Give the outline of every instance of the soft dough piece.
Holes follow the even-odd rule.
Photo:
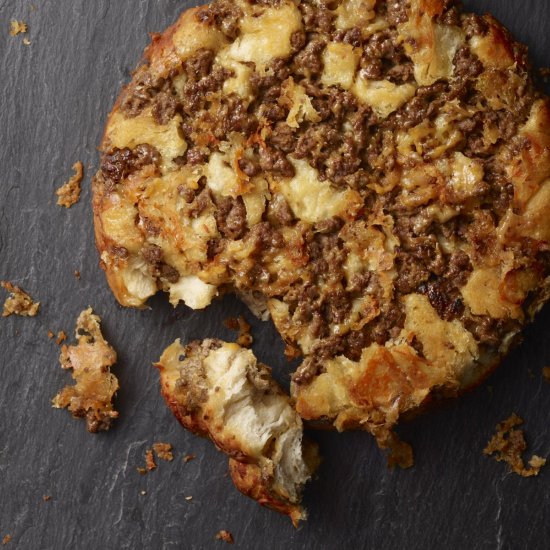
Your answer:
[[[317,445],[304,439],[302,421],[290,404],[290,400],[272,378],[270,369],[257,361],[252,352],[235,344],[213,339],[192,342],[184,347],[178,339],[165,350],[157,366],[160,372],[161,391],[168,405],[183,426],[198,435],[209,437],[219,449],[229,455],[231,476],[238,490],[262,504],[290,516],[294,525],[307,516],[300,503],[304,485],[311,477],[319,462]]]

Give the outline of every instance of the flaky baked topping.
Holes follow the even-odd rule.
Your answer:
[[[175,305],[181,300],[194,309],[205,308],[215,296],[232,289],[259,312],[268,310],[291,355],[305,356],[292,381],[297,409],[304,419],[330,421],[339,429],[368,428],[385,447],[394,439],[390,429],[401,415],[425,405],[433,395],[452,395],[480,381],[506,352],[523,326],[548,297],[550,223],[546,214],[550,201],[550,105],[532,86],[525,50],[491,17],[461,13],[451,0],[363,0],[254,2],[221,0],[186,12],[174,26],[155,38],[129,86],[124,90],[110,116],[102,145],[102,164],[93,184],[97,243],[111,287],[121,304],[139,307],[161,288]]]
[[[93,433],[109,429],[114,419],[118,417],[118,412],[114,410],[112,400],[119,387],[117,377],[110,372],[110,367],[116,363],[117,356],[115,351],[103,337],[100,328],[100,318],[92,313],[92,309],[88,308],[78,316],[75,332],[78,344],[69,346],[63,345],[61,349],[60,362],[62,368],[70,370],[76,384],[66,386],[58,393],[52,401],[54,408],[67,408],[77,418],[85,418],[88,431]]]

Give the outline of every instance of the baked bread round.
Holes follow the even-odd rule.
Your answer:
[[[234,290],[264,319],[269,314],[287,345],[288,355],[305,357],[293,377],[292,392],[302,418],[331,422],[337,429],[362,428],[371,431],[385,447],[393,440],[391,429],[399,417],[421,409],[434,397],[454,395],[479,382],[493,369],[549,295],[550,105],[532,84],[526,52],[493,17],[462,13],[453,0],[218,0],[209,5],[188,10],[164,34],[154,36],[139,67],[110,114],[101,147],[101,167],[93,183],[96,241],[110,286],[121,305],[140,307],[161,288],[175,305],[181,300],[194,309],[204,308],[221,293]]]

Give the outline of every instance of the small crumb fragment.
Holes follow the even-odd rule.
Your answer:
[[[4,536],[2,540],[2,545],[6,545],[12,540],[12,536],[9,534],[8,534]]]
[[[20,288],[7,281],[0,281],[0,285],[11,295],[5,300],[2,316],[6,317],[13,314],[32,317],[36,316],[40,307],[40,302],[34,302],[30,296]]]
[[[245,320],[242,315],[237,318],[229,318],[224,321],[226,327],[231,330],[238,330],[239,332],[236,343],[243,347],[250,347],[253,342],[253,338],[250,332],[251,325]]]
[[[141,490],[143,491],[140,491],[140,495],[145,496],[147,494],[145,490]]]
[[[186,495],[185,500],[190,501],[194,498],[191,496],[187,496]]]
[[[83,165],[81,161],[78,161],[73,165],[74,175],[55,192],[58,197],[57,204],[66,208],[69,208],[77,202],[80,198],[81,184],[83,177]]]
[[[229,531],[224,530],[220,530],[216,535],[216,539],[218,540],[222,540],[227,543],[231,544],[235,543],[232,535]]]
[[[13,20],[11,20],[10,25],[10,33],[8,33],[12,36],[15,36],[21,33],[27,33],[28,29],[28,25],[23,21]]]
[[[550,367],[544,367],[542,371],[543,377],[546,381],[550,383]]]
[[[513,413],[509,418],[497,425],[496,432],[482,452],[488,456],[494,455],[496,461],[503,461],[507,463],[513,472],[523,477],[529,477],[538,475],[539,471],[546,463],[546,459],[540,457],[534,454],[528,462],[530,468],[526,468],[521,454],[526,450],[527,446],[524,436],[523,430],[515,428],[523,423],[523,419]]]
[[[136,467],[137,472],[141,475],[145,475],[147,473],[147,469],[143,467]]]
[[[75,278],[78,280],[80,280],[81,276],[81,272],[79,270],[75,270],[74,273]]]
[[[153,452],[151,449],[147,449],[146,452],[145,456],[146,460],[146,467],[147,471],[151,471],[157,468],[154,458]]]
[[[29,46],[31,43],[31,41],[26,37],[22,39],[24,40],[22,41],[25,46]]]
[[[187,463],[195,459],[196,457],[196,455],[190,454],[184,456],[183,461],[185,463]]]
[[[67,408],[77,418],[86,418],[87,430],[92,433],[109,429],[114,419],[118,417],[118,412],[114,410],[112,400],[119,387],[118,380],[115,375],[110,372],[110,367],[116,363],[117,355],[115,351],[103,337],[100,328],[100,318],[92,313],[92,308],[88,308],[79,315],[76,325],[77,344],[71,346],[63,345],[61,349],[60,362],[62,368],[72,370],[72,376],[75,381],[74,385],[68,385],[59,392],[52,401],[54,408]]]
[[[52,497],[49,495],[43,495],[42,499],[43,499],[44,502],[50,501]]]
[[[545,82],[547,82],[550,78],[550,68],[548,67],[542,67],[538,69],[540,75]]]
[[[159,458],[166,461],[172,461],[174,458],[172,450],[172,444],[159,442],[154,444],[153,445],[153,449],[157,456]]]
[[[61,345],[61,343],[67,339],[67,336],[65,332],[63,331],[59,331],[57,335],[56,342],[57,345]]]
[[[55,334],[50,330],[48,330],[48,334],[47,332],[48,338],[53,339],[55,338]]]
[[[414,455],[412,447],[409,443],[402,441],[397,434],[390,430],[388,433],[380,437],[381,447],[390,450],[387,459],[389,467],[393,467],[398,466],[404,469],[414,466]]]

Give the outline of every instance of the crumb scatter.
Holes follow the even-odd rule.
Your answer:
[[[174,458],[172,450],[172,445],[168,443],[156,442],[158,443],[153,444],[153,449],[158,458],[169,462],[173,460]]]
[[[12,540],[12,536],[9,534],[8,534],[4,536],[2,540],[2,545],[6,545]]]
[[[24,316],[32,317],[36,316],[39,311],[40,306],[40,302],[34,302],[30,296],[19,287],[14,285],[8,281],[0,281],[0,285],[10,294],[4,304],[2,316],[6,317],[13,314]]]
[[[145,454],[146,464],[146,470],[149,471],[155,470],[157,466],[154,459],[153,450],[151,449],[147,449]]]
[[[55,192],[58,197],[57,204],[66,208],[70,208],[74,204],[79,201],[81,189],[81,184],[83,177],[83,165],[81,161],[78,161],[73,165],[74,175]]]
[[[233,317],[229,318],[224,321],[225,326],[229,329],[238,331],[238,335],[236,341],[236,343],[243,347],[249,348],[253,342],[253,338],[250,332],[251,327],[249,323],[245,320],[242,315],[238,317]]]
[[[11,20],[10,25],[10,35],[12,36],[16,36],[19,34],[23,34],[28,32],[28,24],[23,21],[15,20]]]
[[[510,417],[497,425],[496,432],[488,443],[483,452],[486,456],[494,456],[495,460],[500,462],[502,461],[507,463],[512,471],[523,477],[529,477],[538,475],[540,470],[546,463],[546,459],[534,454],[528,462],[529,468],[526,468],[522,455],[527,447],[523,430],[516,428],[523,423],[523,419],[514,413]]]
[[[216,540],[221,540],[227,543],[232,544],[234,543],[234,539],[232,534],[229,531],[225,530],[220,530],[216,535]]]

